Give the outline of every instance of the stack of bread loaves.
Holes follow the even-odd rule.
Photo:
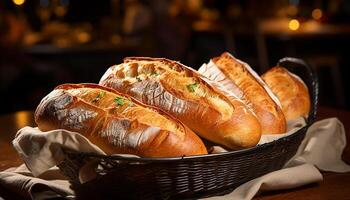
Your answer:
[[[128,153],[138,155],[142,157],[174,157],[207,154],[207,150],[202,140],[221,145],[231,150],[253,147],[258,143],[262,134],[278,134],[286,132],[286,119],[291,120],[308,114],[310,107],[310,100],[307,88],[300,78],[281,67],[272,68],[260,78],[249,66],[228,53],[224,53],[220,57],[214,58],[200,68],[198,72],[178,62],[160,58],[131,57],[125,58],[123,63],[110,67],[100,80],[100,85],[92,84],[66,84],[59,86],[43,99],[36,110],[36,121],[40,129],[45,131],[55,129],[62,128],[78,132],[82,134],[108,154],[121,153]]]

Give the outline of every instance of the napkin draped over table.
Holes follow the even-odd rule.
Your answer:
[[[74,199],[76,193],[71,189],[67,178],[63,176],[55,165],[64,159],[64,154],[61,148],[68,147],[74,150],[86,152],[93,152],[103,154],[101,150],[90,142],[84,137],[77,133],[64,130],[56,130],[44,133],[35,128],[25,127],[19,130],[13,142],[14,146],[26,164],[16,168],[11,168],[0,173],[0,192],[5,190],[20,197],[36,199],[57,198],[70,199]],[[350,171],[350,166],[342,161],[341,156],[346,144],[345,132],[342,124],[337,118],[330,118],[314,123],[308,130],[295,156],[287,162],[283,169],[272,172],[243,184],[227,195],[208,198],[209,199],[251,199],[260,191],[276,190],[293,188],[323,180],[322,176],[318,169],[325,171],[340,172],[346,172]],[[268,136],[263,138],[264,142],[273,140],[278,138]],[[300,122],[295,122],[294,128],[300,128]],[[80,178],[82,183],[87,179]],[[214,149],[214,151],[223,150],[219,148]],[[296,131],[291,131],[286,134],[291,134]]]

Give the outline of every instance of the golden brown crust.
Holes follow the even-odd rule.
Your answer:
[[[156,108],[147,106],[124,94],[122,94],[112,89],[94,84],[65,84],[59,86],[42,100],[35,112],[35,120],[41,130],[45,131],[60,128],[78,132],[82,134],[108,154],[123,153],[129,153],[145,157],[175,157],[206,154],[208,153],[201,139],[188,128],[179,121]]]
[[[237,86],[241,91],[239,92],[240,96],[244,102],[252,108],[261,124],[263,134],[273,134],[284,133],[286,130],[286,121],[282,111],[280,107],[276,103],[276,102],[267,91],[263,84],[257,78],[253,71],[250,69],[243,63],[234,58],[233,56],[226,52],[220,56],[212,59],[213,63],[221,70],[223,74]],[[238,91],[232,91],[236,93]]]
[[[310,98],[307,86],[305,84],[300,78],[290,72],[286,69],[282,67],[273,67],[264,74],[262,75],[262,79],[266,82],[273,92],[279,99],[282,105],[282,109],[285,116],[287,120],[293,120],[299,117],[303,116],[307,116],[310,110]]]
[[[156,106],[174,116],[180,120],[190,128],[203,137],[211,141],[233,149],[255,146],[259,141],[261,134],[260,125],[252,112],[246,108],[242,101],[236,98],[229,98],[223,94],[220,90],[209,83],[203,77],[193,70],[177,62],[162,58],[129,57],[124,59],[124,63],[113,66],[107,71],[101,79],[100,84],[113,88],[123,93],[127,93],[146,104]]]

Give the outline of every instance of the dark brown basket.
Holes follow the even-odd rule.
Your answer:
[[[277,65],[285,67],[294,72],[299,71],[304,71],[304,74],[298,73],[308,85],[312,100],[312,106],[311,111],[307,120],[307,126],[293,134],[275,141],[247,149],[217,154],[213,154],[197,156],[173,158],[128,158],[117,156],[106,156],[89,153],[66,151],[67,157],[59,166],[63,173],[69,177],[76,192],[78,198],[89,199],[115,199],[115,197],[122,199],[186,199],[215,196],[225,194],[234,190],[237,186],[270,172],[281,169],[284,165],[296,152],[305,135],[306,131],[315,119],[318,99],[318,82],[317,78],[310,67],[304,61],[294,58],[282,58]],[[97,175],[95,179],[80,185],[78,177],[79,169],[88,162],[93,162],[99,165],[94,171]]]

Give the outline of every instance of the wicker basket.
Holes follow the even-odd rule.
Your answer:
[[[237,186],[270,172],[281,169],[284,165],[296,152],[305,135],[306,131],[315,119],[318,99],[318,82],[317,78],[310,67],[302,60],[294,58],[282,58],[277,65],[285,67],[294,72],[303,70],[304,74],[298,73],[303,79],[309,88],[312,100],[312,106],[311,111],[307,120],[307,126],[293,134],[275,141],[247,149],[217,154],[213,154],[197,156],[173,158],[128,158],[117,156],[105,156],[88,153],[66,151],[67,157],[59,166],[62,172],[69,177],[76,192],[78,198],[87,199],[115,199],[115,197],[122,199],[188,199],[213,196],[225,194],[234,190]],[[94,171],[98,176],[94,179],[81,185],[78,178],[79,169],[88,162],[98,163],[98,167]]]

